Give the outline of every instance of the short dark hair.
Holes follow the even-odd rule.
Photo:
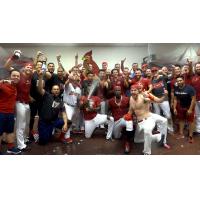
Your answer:
[[[15,69],[10,70],[10,76],[12,73],[13,72],[15,71],[19,73],[21,72],[19,70],[14,68]]]
[[[94,75],[94,72],[92,71],[88,71],[87,74],[87,76],[90,74]]]
[[[100,68],[99,73],[101,72],[105,72],[105,70],[101,69]]]
[[[140,71],[142,74],[142,70],[139,68],[137,68],[136,71]]]
[[[48,65],[53,64],[54,66],[56,65],[52,62],[49,62],[47,66],[50,66]]]
[[[173,66],[181,68],[182,67],[178,64],[176,64]]]
[[[182,80],[185,80],[183,75],[180,75],[176,77],[176,81],[178,78],[184,79]]]
[[[111,70],[111,74],[113,74],[113,70],[114,72],[116,69],[117,73],[119,71],[115,68]]]
[[[200,64],[200,62],[196,62],[195,64],[195,68],[197,64]]]

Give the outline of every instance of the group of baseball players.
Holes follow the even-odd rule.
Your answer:
[[[200,62],[194,63],[188,59],[183,66],[176,64],[165,66],[160,66],[144,63],[139,66],[138,63],[133,63],[131,68],[125,65],[125,59],[118,63],[111,69],[108,63],[104,61],[98,70],[94,69],[93,63],[87,62],[83,64],[78,64],[78,55],[75,56],[75,64],[70,70],[66,70],[61,61],[61,55],[57,56],[57,68],[53,62],[47,63],[47,58],[42,52],[38,52],[34,62],[23,66],[20,70],[15,68],[14,63],[19,60],[22,53],[20,50],[15,50],[13,55],[8,58],[4,66],[6,70],[10,73],[10,76],[0,80],[0,153],[3,154],[1,144],[6,141],[8,154],[19,154],[23,151],[27,150],[31,141],[45,146],[56,135],[59,141],[68,144],[73,143],[71,135],[77,133],[84,134],[85,138],[91,138],[96,128],[105,129],[105,136],[106,140],[121,139],[124,143],[124,153],[129,154],[134,143],[144,143],[143,155],[150,155],[152,143],[155,142],[160,146],[167,149],[171,148],[167,141],[167,134],[174,135],[176,139],[180,140],[186,137],[191,144],[194,142],[193,133],[200,133]]]

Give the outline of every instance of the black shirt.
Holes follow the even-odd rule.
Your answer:
[[[51,78],[45,81],[45,90],[50,93],[53,85],[54,85],[54,80],[57,75],[53,73],[54,74],[50,74],[52,75]]]
[[[177,99],[180,104],[181,107],[184,108],[189,108],[191,104],[192,98],[192,97],[196,95],[195,91],[193,87],[189,85],[185,85],[183,88],[175,87],[174,93],[174,97],[175,95]]]
[[[41,108],[39,112],[39,117],[44,121],[49,123],[54,121],[58,118],[59,112],[63,112],[65,111],[64,104],[61,100],[61,98],[59,97],[55,97],[51,94],[47,92],[45,92],[45,93],[42,97],[42,103]]]
[[[38,87],[39,79],[37,72],[34,72],[32,77],[31,84],[30,92],[30,96],[36,100],[36,101],[40,101],[41,99],[41,95],[38,91]]]
[[[167,89],[167,85],[163,77],[162,76],[157,79],[153,79],[152,82],[153,89],[152,90],[152,94],[159,98],[163,96],[164,94],[164,89]]]

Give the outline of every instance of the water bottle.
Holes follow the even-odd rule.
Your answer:
[[[45,62],[43,62],[42,67],[42,71],[45,72],[46,72],[46,66]]]

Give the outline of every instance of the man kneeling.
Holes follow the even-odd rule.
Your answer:
[[[52,87],[51,94],[47,92],[43,89],[43,83],[42,78],[43,80],[43,74],[42,69],[39,74],[39,79],[38,88],[39,92],[42,96],[41,108],[39,112],[39,121],[38,125],[39,139],[39,144],[43,145],[48,143],[51,138],[54,128],[62,129],[62,132],[60,136],[61,141],[65,143],[70,143],[73,141],[70,137],[70,133],[66,134],[67,130],[67,113],[66,115],[64,104],[59,96],[60,94],[60,89],[58,85],[55,85]],[[58,115],[61,111],[63,119],[59,119]]]

